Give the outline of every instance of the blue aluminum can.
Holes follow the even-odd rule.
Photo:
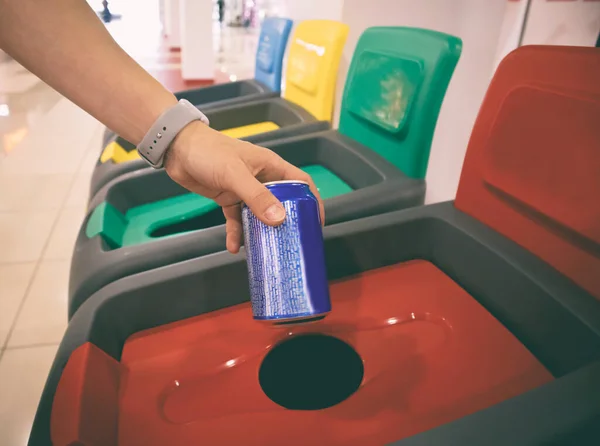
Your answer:
[[[271,227],[261,222],[246,205],[242,205],[242,215],[253,315],[254,319],[281,325],[322,319],[331,309],[331,305],[325,264],[324,247],[318,201],[310,190],[307,183],[299,181],[278,181],[264,184],[282,203],[286,211],[286,218],[283,224],[277,227]]]

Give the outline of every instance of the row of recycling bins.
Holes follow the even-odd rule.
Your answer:
[[[181,444],[314,445],[485,445],[600,444],[600,205],[600,126],[600,49],[530,46],[514,50],[498,67],[482,105],[469,142],[456,200],[424,207],[425,180],[430,148],[441,104],[461,52],[461,39],[431,30],[400,27],[367,28],[358,41],[345,83],[337,130],[331,128],[337,69],[348,30],[345,24],[328,21],[301,21],[287,44],[292,24],[288,19],[266,19],[258,44],[255,79],[178,93],[202,109],[215,129],[269,148],[312,175],[325,202],[327,226],[324,231],[333,313],[318,323],[273,330],[251,320],[245,258],[226,253],[223,213],[213,201],[186,191],[161,170],[150,169],[138,158],[132,144],[107,131],[90,189],[90,204],[73,252],[69,289],[69,324],[48,377],[30,436],[30,445],[177,445]],[[284,53],[288,45],[287,64],[281,90]]]

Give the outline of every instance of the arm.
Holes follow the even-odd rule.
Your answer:
[[[124,138],[137,145],[157,118],[168,108],[177,102],[176,98],[131,58],[112,38],[85,0],[0,0],[0,47],[25,67],[52,87]],[[308,180],[317,198],[319,194],[310,177],[269,150],[227,137],[198,122],[194,122],[183,129],[170,147],[165,167],[170,176],[189,190],[213,199],[222,206],[227,220],[227,248],[234,253],[239,250],[241,234],[240,200],[245,202],[263,222],[272,225],[280,224],[285,219],[285,211],[278,201],[260,182],[284,179]]]

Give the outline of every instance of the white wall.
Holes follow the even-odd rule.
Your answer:
[[[167,40],[167,45],[171,48],[180,48],[181,44],[180,8],[180,0],[162,0],[163,28],[163,32]]]
[[[506,55],[518,47],[521,34],[524,24],[528,0],[521,0],[519,1],[511,1],[507,2],[502,23],[495,59],[495,68]]]
[[[532,0],[525,25],[522,45],[536,44],[557,45],[594,46],[600,32],[600,1],[596,0]],[[518,46],[521,29],[524,23],[527,0],[514,0],[507,3],[496,57],[496,65],[501,61],[503,57]]]
[[[567,45],[582,46],[595,46],[600,30],[600,2],[587,0],[561,1],[533,0],[531,6],[524,36],[523,44]]]
[[[344,52],[338,84],[336,105],[339,110],[347,68],[359,36],[365,28],[372,26],[407,26],[428,28],[457,36],[463,39],[463,51],[443,104],[434,136],[427,178],[427,203],[449,200],[455,196],[463,161],[471,130],[492,74],[507,0],[370,0],[366,8],[364,0],[345,0],[342,9],[342,20],[350,26],[350,32]]]
[[[345,0],[278,0],[278,12],[284,17],[288,17],[296,22],[304,20],[315,19],[341,20],[342,8]]]
[[[185,80],[201,80],[214,78],[215,64],[215,53],[213,47],[213,0],[179,0],[181,55],[181,64],[182,78]]]

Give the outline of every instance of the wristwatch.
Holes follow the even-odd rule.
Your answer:
[[[182,129],[192,122],[198,120],[202,121],[204,124],[209,125],[209,120],[202,112],[187,100],[181,98],[178,103],[161,114],[144,137],[137,147],[138,152],[142,159],[146,160],[151,166],[157,169],[163,167],[165,155],[172,142]]]

